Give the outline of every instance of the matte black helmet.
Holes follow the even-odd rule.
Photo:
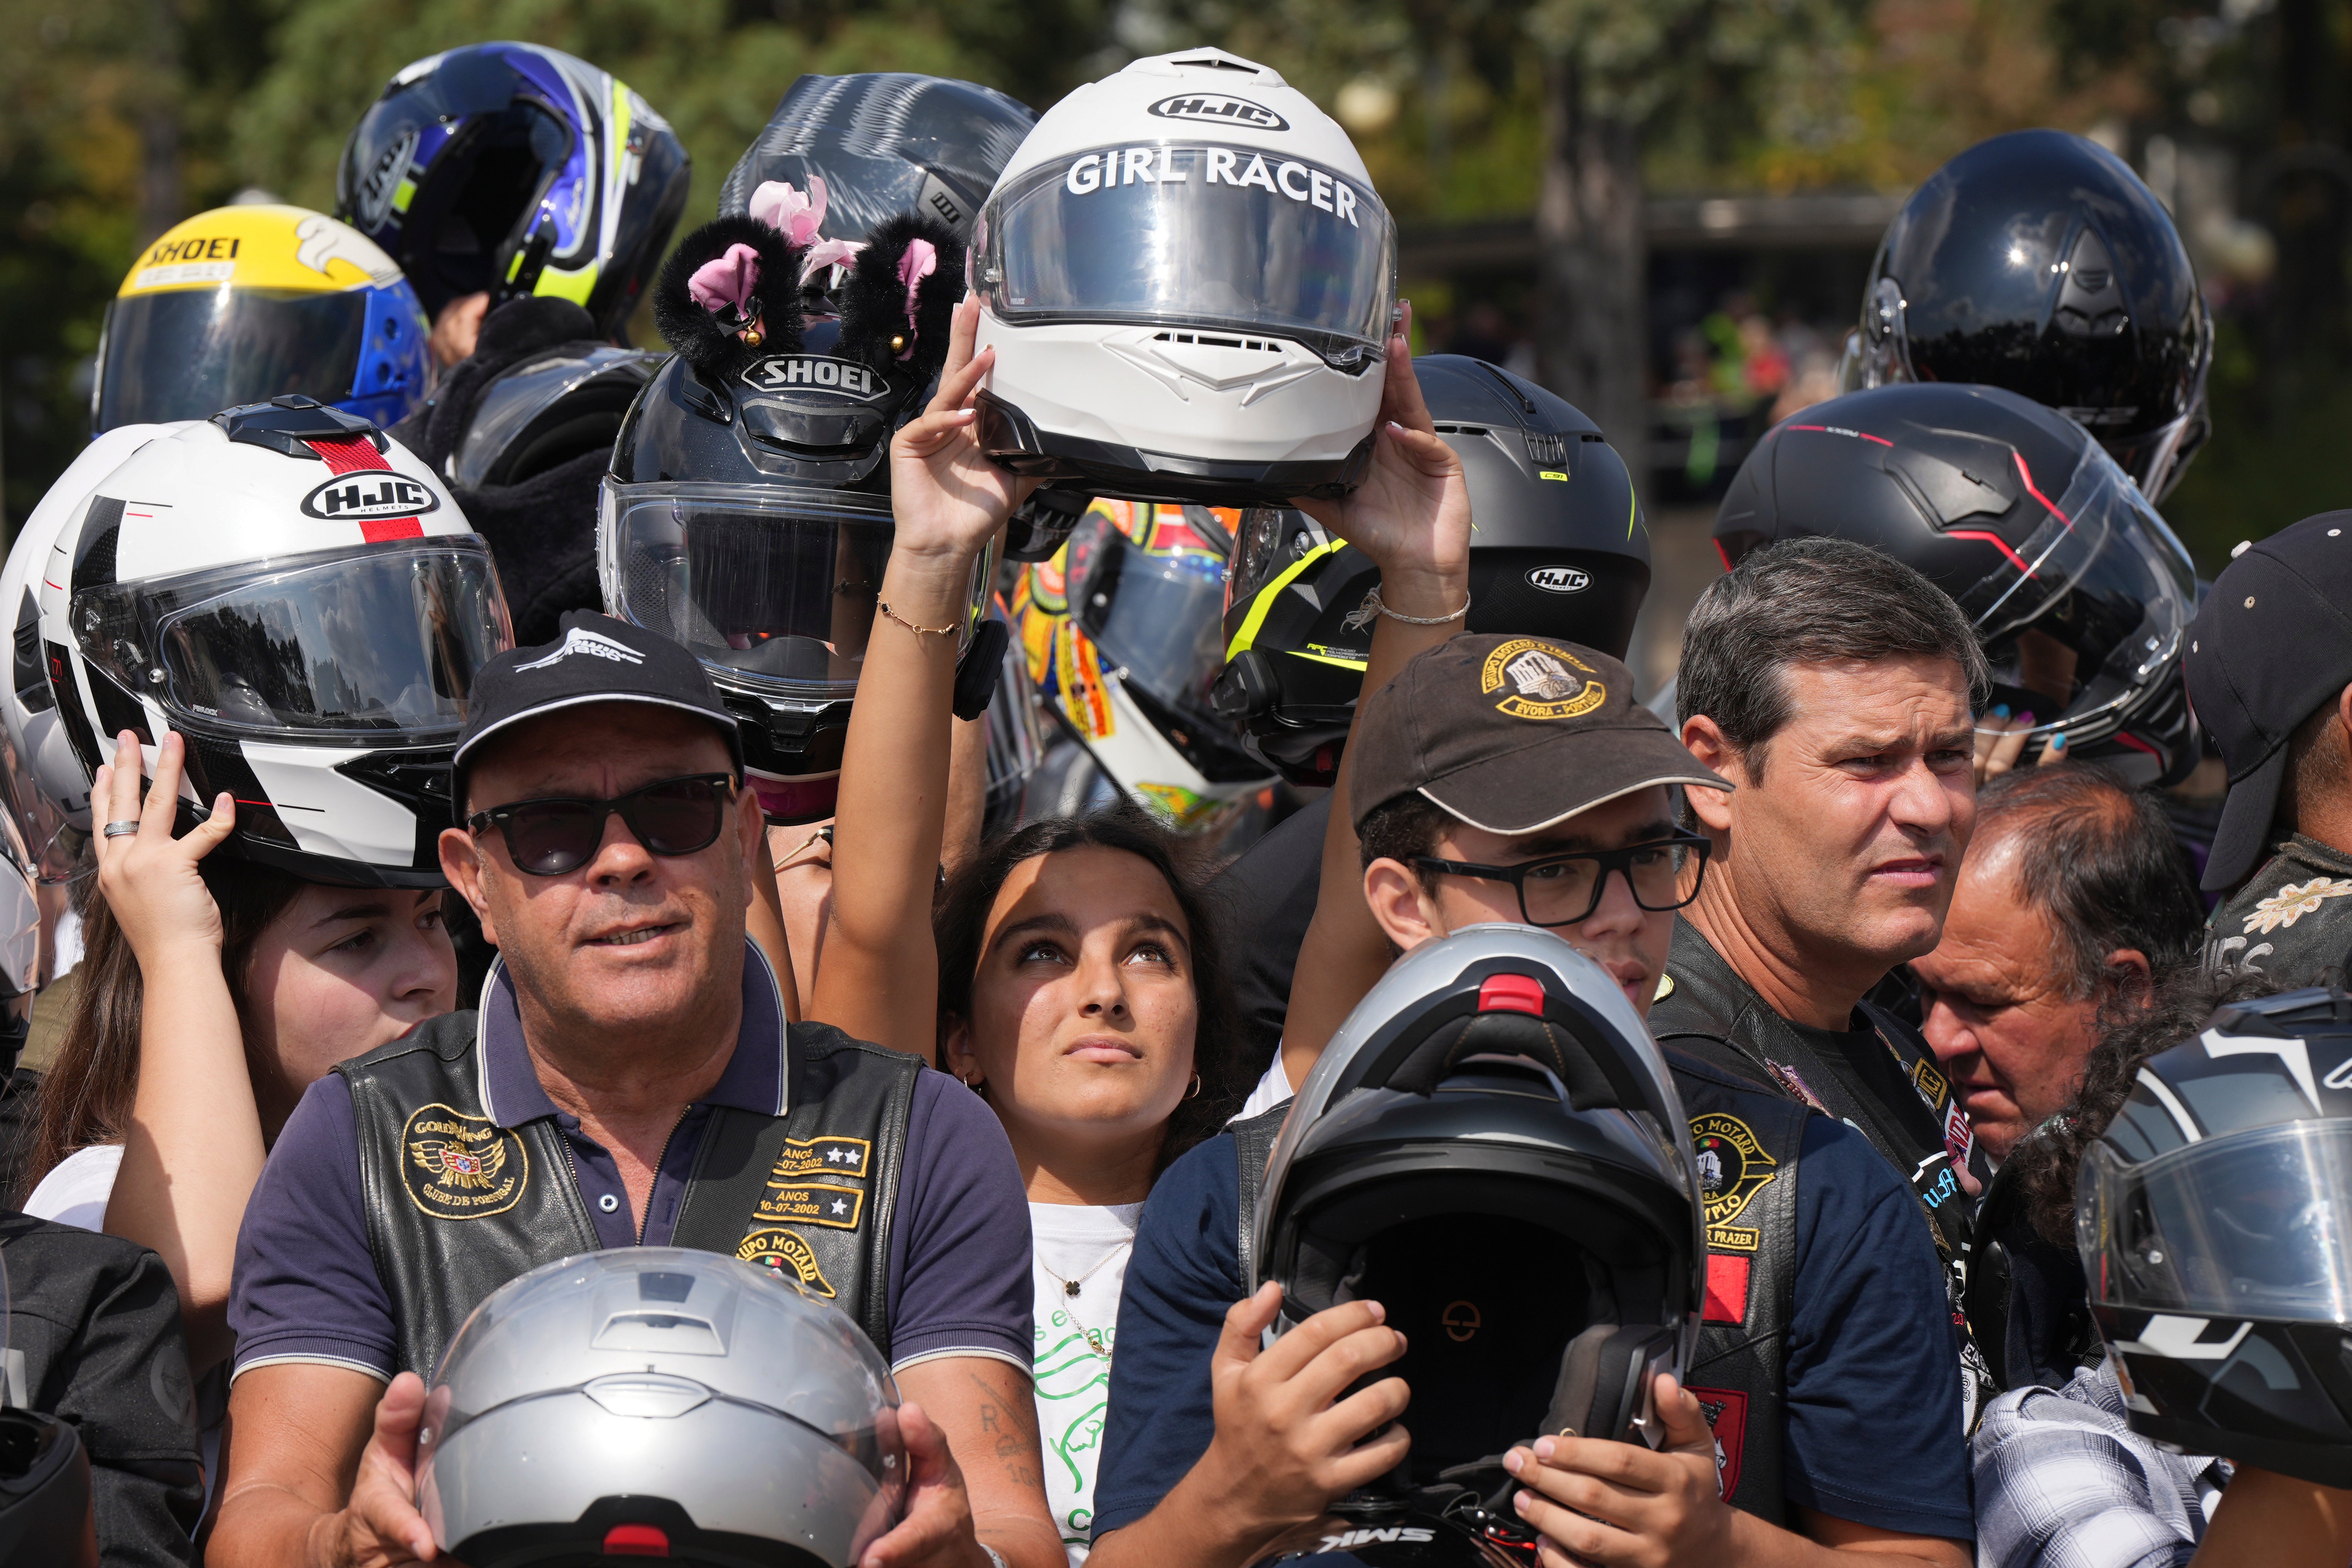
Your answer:
[[[1415,373],[1437,430],[1463,459],[1475,526],[1469,553],[1469,631],[1566,638],[1622,658],[1650,580],[1650,540],[1630,473],[1596,425],[1562,398],[1488,363],[1456,354],[1416,358]],[[1336,774],[1369,651],[1372,623],[1359,609],[1380,575],[1370,558],[1289,509],[1256,509],[1246,514],[1228,579],[1224,627],[1226,668],[1214,690],[1218,711],[1245,725],[1254,746],[1293,784],[1328,784]]]
[[[2200,732],[2187,703],[2181,672],[2184,631],[2197,606],[2193,567],[2185,550],[2128,478],[2081,426],[2028,398],[1993,387],[1906,384],[1876,388],[1818,404],[1770,430],[1740,466],[1719,509],[1714,536],[1727,565],[1767,542],[1808,536],[1844,538],[1886,552],[1920,571],[1958,603],[1977,631],[1995,675],[1995,701],[2034,717],[2033,737],[2063,731],[2070,756],[2097,757],[2137,784],[2184,778],[2200,756]]]
[[[2135,1430],[2189,1453],[2220,1455],[2330,1487],[2352,1487],[2352,1367],[2344,1352],[2345,1325],[2352,1316],[2352,1000],[2341,990],[2305,989],[2220,1009],[2199,1036],[2144,1062],[2132,1094],[2084,1158],[2077,1175],[2076,1240],[2090,1284],[2092,1305]]]
[[[1417,948],[1394,964],[1343,1023],[1301,1089],[1270,1158],[1255,1215],[1254,1280],[1279,1282],[1285,1298],[1277,1332],[1348,1300],[1379,1300],[1410,1344],[1395,1372],[1413,1391],[1410,1479],[1420,1486],[1546,1432],[1636,1441],[1652,1433],[1651,1377],[1684,1369],[1700,1321],[1705,1258],[1686,1121],[1663,1058],[1616,981],[1559,937],[1526,925],[1477,924]]]
[[[1896,381],[1979,383],[2004,387],[2065,414],[2089,428],[2153,501],[2164,499],[2209,431],[2205,397],[2213,332],[2186,248],[2164,207],[2122,159],[2083,136],[2036,129],[1996,137],[1958,154],[1922,184],[1886,230],[1865,291],[1848,386],[1873,386]]]

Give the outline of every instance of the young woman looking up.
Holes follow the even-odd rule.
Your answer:
[[[441,890],[336,887],[303,881],[253,863],[209,855],[235,827],[235,802],[224,794],[207,820],[179,839],[171,836],[185,745],[177,733],[163,737],[153,785],[142,799],[142,752],[128,732],[92,785],[93,810],[100,821],[138,820],[138,833],[95,839],[100,898],[91,901],[80,984],[57,1062],[44,1081],[29,1180],[39,1181],[26,1209],[131,1237],[162,1255],[179,1289],[193,1371],[201,1375],[230,1352],[226,1316],[238,1224],[269,1144],[305,1089],[336,1064],[385,1043],[453,1005],[457,964],[441,920]]]
[[[1085,1551],[1121,1277],[1142,1201],[1165,1162],[1217,1129],[1241,1096],[1215,933],[1197,878],[1169,837],[1131,808],[1084,820],[1036,823],[988,844],[953,874],[932,922],[941,844],[951,805],[949,766],[957,617],[975,561],[1028,488],[985,461],[971,436],[969,401],[992,361],[971,353],[977,307],[960,309],[939,399],[893,443],[893,507],[898,528],[845,749],[827,933],[808,1016],[860,1037],[940,1059],[997,1111],[1025,1173],[1034,1234],[1035,1386],[1050,1505],[1075,1562]]]

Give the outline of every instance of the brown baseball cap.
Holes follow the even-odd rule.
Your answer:
[[[1418,655],[1393,679],[1361,703],[1349,739],[1351,816],[1359,829],[1372,808],[1416,792],[1467,825],[1507,836],[1534,832],[1635,790],[1660,784],[1731,790],[1729,783],[1697,762],[1661,720],[1633,701],[1631,673],[1622,662],[1583,645],[1529,637],[1465,635]]]

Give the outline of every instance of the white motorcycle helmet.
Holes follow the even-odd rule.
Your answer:
[[[998,354],[988,386],[979,394],[979,435],[990,456],[1009,468],[1099,494],[1232,507],[1346,494],[1367,471],[1396,290],[1396,230],[1353,145],[1337,122],[1272,69],[1211,47],[1140,59],[1062,100],[1040,120],[993,186],[973,239],[972,282],[983,306],[977,345]]]
[[[148,441],[188,427],[184,422],[164,425],[127,425],[99,434],[53,484],[18,530],[0,574],[0,605],[11,617],[11,674],[0,694],[0,740],[5,740],[0,791],[37,879],[46,886],[69,882],[95,870],[95,860],[89,848],[89,772],[70,743],[57,706],[42,645],[39,598],[44,575],[65,579],[49,569],[60,529],[81,513],[82,505],[97,483]]]
[[[770,1270],[719,1254],[668,1247],[632,1247],[583,1255],[541,1267],[502,1286],[472,1312],[444,1356],[427,1399],[419,1443],[417,1505],[440,1547],[475,1568],[565,1568],[644,1555],[717,1568],[848,1568],[899,1518],[907,1468],[898,1426],[898,1394],[882,1357],[846,1313],[802,1294]]]
[[[291,395],[171,428],[101,477],[59,528],[37,590],[39,650],[87,824],[89,781],[124,729],[140,735],[151,770],[162,735],[178,730],[188,741],[179,827],[192,826],[224,790],[237,800],[236,830],[223,849],[315,882],[416,888],[442,885],[436,838],[450,821],[448,762],[474,672],[512,637],[489,551],[427,466],[357,416]]]

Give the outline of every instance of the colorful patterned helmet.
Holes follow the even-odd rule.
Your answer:
[[[1270,768],[1244,749],[1239,729],[1211,708],[1208,691],[1223,668],[1220,619],[1227,558],[1243,514],[1225,509],[1097,500],[1061,551],[1024,570],[1015,598],[1030,680],[1114,785],[1181,832],[1205,833],[1220,829],[1273,780]]]
[[[351,135],[337,176],[337,213],[383,247],[404,267],[429,314],[458,296],[488,291],[496,300],[537,295],[571,299],[587,309],[604,333],[617,338],[653,272],[688,196],[689,159],[676,133],[645,100],[606,72],[567,54],[538,45],[501,41],[455,49],[415,62],[395,75]]]
[[[427,325],[416,295],[396,264],[376,244],[343,223],[301,207],[246,204],[214,209],[180,223],[147,247],[127,274],[102,326],[92,399],[93,433],[128,425],[205,418],[223,408],[290,394],[305,395],[387,427],[423,405],[432,382]]]

